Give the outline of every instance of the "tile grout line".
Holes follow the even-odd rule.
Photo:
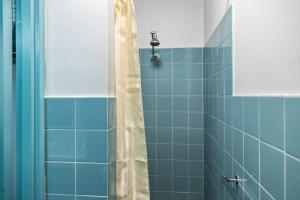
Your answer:
[[[106,101],[106,135],[105,133],[106,137],[106,177],[107,175],[106,182],[106,195],[108,199],[109,197],[109,191],[108,193],[109,188],[108,188],[110,183],[110,179],[109,175],[111,174],[108,173],[109,169],[109,161],[108,163],[109,157],[109,139],[108,141],[109,135],[108,136],[109,132],[108,133],[109,126],[109,99],[107,96]]]
[[[283,135],[284,139],[283,138],[284,142],[284,170],[283,168],[284,172],[284,184],[283,189],[284,194],[283,195],[285,200],[287,196],[286,189],[287,191],[286,187],[286,183],[287,179],[286,175],[287,170],[286,166],[287,162],[286,156],[287,158],[286,151],[286,98],[283,98],[284,103],[283,112],[283,121],[284,119],[283,125],[284,131]]]
[[[158,108],[158,80],[157,75],[158,77],[158,73],[156,69],[156,67],[155,69],[152,62],[151,68],[152,67],[154,71],[155,83],[155,99],[156,103],[155,114],[155,141],[155,164],[156,166],[155,173],[156,191],[155,189],[156,193],[155,194],[157,200],[158,196],[158,171],[157,173],[158,167],[157,159],[158,157],[158,147],[157,143],[158,139],[158,125],[157,127],[158,121],[158,114],[157,116]]]
[[[172,47],[171,54],[172,59],[171,72],[171,114],[172,118],[171,131],[171,147],[172,151],[171,160],[172,167],[171,165],[172,175],[172,188],[171,199],[173,200],[174,196],[174,162],[174,144],[173,146],[174,140],[174,106],[174,87],[174,50]]]
[[[77,200],[77,98],[75,98],[75,102],[74,106],[75,110],[75,117],[74,115],[75,121],[75,141],[74,139],[75,143],[75,167],[74,165],[75,169],[75,176],[74,178],[75,182],[74,186],[75,184],[75,194],[74,196],[75,200]]]
[[[261,103],[259,98],[258,103],[258,138],[259,136],[258,143],[259,147],[258,145],[259,150],[258,148],[259,156],[258,164],[259,166],[259,170],[258,168],[259,172],[258,172],[259,174],[259,185],[261,182],[261,152],[260,154],[261,150],[261,144],[260,140],[261,136],[261,119],[260,115],[261,109]],[[261,190],[259,187],[259,200],[261,200]]]
[[[187,102],[188,106],[187,104],[188,126],[188,132],[187,130],[188,134],[187,138],[188,142],[187,140],[188,148],[188,163],[187,161],[188,168],[187,166],[188,170],[187,169],[188,173],[187,176],[188,180],[188,200],[190,199],[190,193],[189,195],[190,189],[190,149],[189,151],[190,147],[189,145],[190,143],[189,141],[190,137],[189,139],[190,133],[190,116],[189,112],[190,108],[189,100],[190,90],[190,80],[189,82],[190,74],[190,64],[186,65],[188,66],[188,79],[187,83],[188,81]]]

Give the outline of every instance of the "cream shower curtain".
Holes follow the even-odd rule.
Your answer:
[[[116,200],[149,200],[150,198],[147,161],[147,156],[143,108],[142,102],[140,69],[138,48],[137,39],[137,30],[135,14],[132,0],[115,0],[115,48],[116,80],[117,112],[117,132],[116,139],[117,143],[116,164]]]

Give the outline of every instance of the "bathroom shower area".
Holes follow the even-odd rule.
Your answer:
[[[300,199],[300,96],[300,44],[299,0],[266,0],[40,0],[3,0],[0,5],[0,128],[0,200],[296,200]]]

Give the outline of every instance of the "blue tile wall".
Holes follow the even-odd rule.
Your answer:
[[[115,111],[115,98],[105,97],[101,98],[46,98],[46,161],[47,199],[52,200],[106,200],[109,196],[113,199],[115,192],[114,186],[115,180]]]
[[[231,32],[232,26],[232,11],[231,7],[227,12],[207,43],[203,51],[204,69],[204,122],[205,166],[204,170],[205,174],[205,200],[234,200],[232,199],[253,200],[292,200],[299,199],[300,183],[300,178],[299,174],[300,166],[300,150],[299,146],[300,138],[299,130],[300,126],[300,98],[294,97],[252,97],[232,96],[232,36]],[[249,181],[235,186],[224,182],[221,178],[222,175],[231,176],[237,175],[242,178],[250,179]]]
[[[151,49],[141,49],[140,54],[142,81],[142,88],[146,131],[148,152],[148,162],[151,196],[151,200],[199,200],[204,199],[204,131],[203,114],[204,110],[203,87],[203,48],[177,48],[173,49],[158,49],[161,56],[159,62],[151,62]]]

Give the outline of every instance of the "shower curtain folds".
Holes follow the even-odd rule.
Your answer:
[[[115,54],[116,76],[117,119],[116,152],[116,200],[150,200],[147,160],[146,140],[145,136],[144,119],[141,89],[141,81],[137,35],[137,30],[136,19],[132,0],[115,0]]]

